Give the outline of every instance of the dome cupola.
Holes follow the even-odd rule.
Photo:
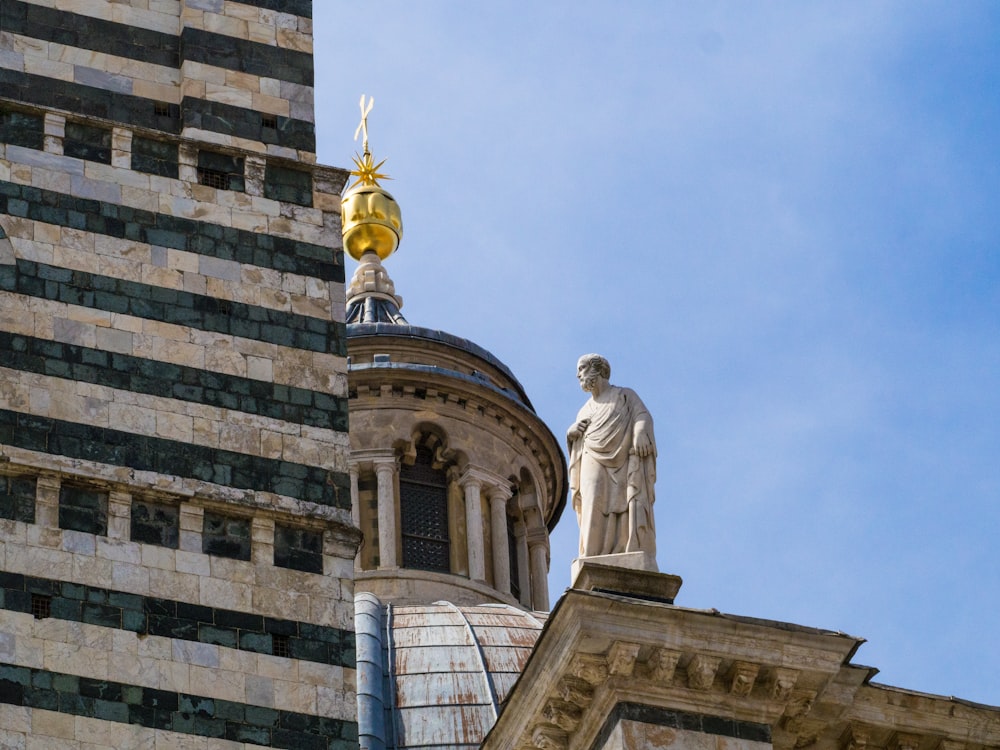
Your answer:
[[[411,325],[401,314],[402,301],[382,264],[395,250],[402,233],[398,204],[377,184],[384,161],[374,163],[367,146],[367,108],[362,96],[363,156],[355,156],[357,182],[344,192],[343,246],[359,263],[347,290],[347,315],[352,504],[355,520],[365,537],[356,561],[356,590],[373,592],[380,600],[408,606],[444,600],[461,605],[496,603],[537,610],[548,610],[549,531],[561,515],[566,493],[566,464],[558,441],[536,414],[521,384],[503,363],[477,344],[435,329]]]

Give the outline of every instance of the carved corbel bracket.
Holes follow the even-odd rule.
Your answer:
[[[566,732],[554,726],[544,725],[539,725],[534,728],[532,732],[532,746],[540,750],[562,750],[568,746],[568,737]]]
[[[607,666],[609,674],[614,675],[627,676],[631,676],[634,670],[640,648],[640,644],[619,641],[615,641],[609,650],[607,658]]]
[[[752,690],[760,670],[759,665],[747,662],[737,661],[733,663],[729,675],[730,689],[730,693],[736,696],[743,697],[749,696]]]
[[[599,655],[585,654],[576,654],[573,659],[570,668],[571,675],[596,687],[604,682],[608,676],[608,667],[605,657]]]
[[[572,703],[554,699],[550,699],[546,704],[542,712],[542,716],[545,720],[561,729],[569,734],[575,731],[580,721],[582,714],[581,709]]]
[[[688,685],[693,689],[705,691],[711,689],[717,672],[721,662],[720,658],[697,653],[688,664],[687,671]]]
[[[816,744],[820,735],[826,727],[824,722],[816,720],[802,719],[795,719],[787,722],[785,729],[796,736],[794,747],[798,750],[810,747]]]
[[[915,734],[897,732],[890,740],[887,746],[887,750],[919,750],[921,737]],[[965,743],[958,743],[964,745]],[[944,750],[942,747],[940,750]]]
[[[870,743],[870,733],[866,727],[855,724],[851,724],[844,733],[841,738],[840,744],[841,750],[868,750]]]
[[[662,648],[657,648],[652,653],[647,663],[649,670],[649,676],[653,681],[662,685],[669,685],[673,682],[674,676],[681,654],[678,652]]]
[[[798,670],[779,668],[771,669],[770,684],[770,696],[772,700],[781,701],[783,702],[788,700],[799,676]]]
[[[582,709],[586,708],[591,702],[593,698],[594,690],[593,686],[588,682],[582,679],[575,677],[566,676],[561,679],[557,687],[557,694],[561,700],[574,705]]]
[[[796,737],[795,748],[802,748],[809,747],[817,741],[820,733],[824,730],[825,723],[807,718],[809,712],[816,697],[816,692],[807,690],[792,690],[786,704],[785,714],[780,723],[782,729]]]

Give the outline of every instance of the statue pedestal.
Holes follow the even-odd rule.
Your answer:
[[[575,559],[572,564],[571,573],[571,579],[575,579],[581,567],[586,563],[591,563],[603,566],[616,567],[632,570],[651,572],[658,572],[655,556],[647,552],[628,552],[623,553],[582,557]]]
[[[625,553],[627,554],[586,557],[573,560],[571,576],[573,589],[616,594],[647,600],[672,604],[682,584],[682,580],[679,576],[657,572],[654,560],[651,569],[643,565],[636,558],[646,557],[645,553]],[[628,562],[634,563],[634,568],[621,563],[618,558],[629,558]]]

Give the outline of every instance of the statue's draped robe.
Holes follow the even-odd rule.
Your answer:
[[[643,403],[632,389],[609,385],[599,402],[590,398],[578,413],[577,421],[590,420],[583,437],[570,443],[570,487],[572,503],[581,525],[579,556],[589,556],[633,552],[647,552],[655,557],[655,536],[653,512],[655,472],[655,446],[653,442],[652,419]],[[652,454],[642,458],[634,452],[635,428],[638,421],[645,421]]]

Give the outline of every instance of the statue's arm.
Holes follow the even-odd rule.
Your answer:
[[[567,443],[571,446],[585,434],[586,430],[590,423],[590,418],[582,418],[570,426],[567,432]]]
[[[591,422],[589,406],[589,401],[580,410],[574,423],[567,429],[567,444],[572,451],[574,443],[583,437]]]
[[[656,451],[655,441],[651,419],[647,414],[635,421],[633,431],[633,439],[634,451],[639,457],[656,456]]]
[[[652,417],[641,400],[634,392],[630,394],[633,400],[633,412],[634,416],[633,429],[633,450],[639,457],[657,456]]]

